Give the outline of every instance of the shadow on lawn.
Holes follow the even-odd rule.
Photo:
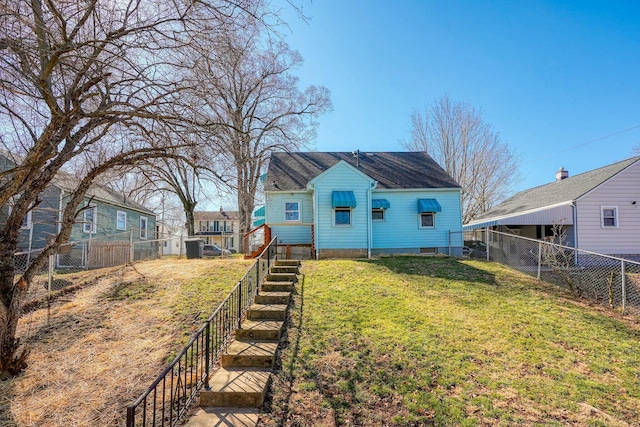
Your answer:
[[[13,427],[17,426],[11,412],[11,397],[14,393],[14,388],[12,380],[8,380],[0,382],[0,426]]]
[[[388,269],[394,273],[424,276],[457,281],[462,280],[492,285],[498,284],[493,274],[483,270],[475,268],[463,262],[458,258],[439,256],[401,256],[387,256],[376,259],[363,259],[357,260],[360,262],[377,265]]]

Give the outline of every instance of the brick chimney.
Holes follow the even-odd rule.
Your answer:
[[[560,181],[565,179],[569,177],[569,172],[562,167],[560,167],[555,176],[556,176],[556,181]]]

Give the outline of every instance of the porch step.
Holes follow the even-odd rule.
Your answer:
[[[255,297],[255,304],[289,304],[291,297],[291,292],[283,291],[265,291],[264,288],[261,293]]]
[[[294,283],[290,281],[291,282],[281,281],[277,282],[271,281],[264,281],[261,287],[261,293],[278,292],[288,292],[290,293],[294,291]]]
[[[297,274],[298,272],[298,266],[280,265],[275,264],[277,265],[272,265],[270,268],[270,272],[273,273],[284,273]]]
[[[272,368],[278,346],[278,342],[236,341],[231,343],[227,350],[226,354],[222,354],[221,361],[222,367],[227,368],[254,367],[267,368]]]
[[[283,321],[265,320],[252,320],[246,319],[241,323],[241,328],[236,330],[236,339],[241,340],[254,340],[275,341],[279,340],[284,323]]]
[[[219,369],[211,379],[210,384],[211,390],[200,390],[200,407],[234,407],[238,408],[255,407],[261,407],[270,381],[270,370],[265,370],[258,368],[223,368]]]
[[[194,416],[189,419],[186,427],[255,427],[259,420],[259,408],[199,408]]]
[[[296,274],[292,273],[277,273],[269,272],[266,276],[266,281],[285,281],[296,282],[297,278]]]
[[[289,306],[282,304],[269,304],[265,305],[261,304],[252,304],[247,311],[247,319],[252,320],[284,320],[286,315],[287,307]]]
[[[298,267],[302,264],[299,260],[287,259],[276,259],[275,261],[275,265],[278,266],[294,266]]]

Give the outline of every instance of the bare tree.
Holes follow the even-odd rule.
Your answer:
[[[489,124],[485,123],[481,112],[465,102],[452,102],[446,94],[422,111],[415,110],[411,115],[410,128],[410,140],[401,141],[403,148],[412,151],[425,151],[437,161],[462,187],[463,223],[467,223],[478,215],[485,212],[506,196],[515,182],[519,179],[519,161],[515,153],[500,137]]]
[[[247,232],[250,228],[256,193],[260,177],[272,152],[282,150],[298,150],[307,144],[315,137],[316,119],[319,115],[331,109],[329,90],[323,87],[311,86],[302,91],[298,87],[298,78],[291,74],[302,62],[300,55],[281,40],[274,40],[268,37],[259,22],[252,21],[240,31],[225,34],[203,45],[195,58],[194,77],[198,91],[193,93],[194,98],[200,99],[197,122],[209,133],[210,143],[218,154],[219,164],[231,165],[228,175],[223,168],[217,172],[223,184],[237,192],[241,234]]]
[[[25,367],[27,353],[15,336],[22,303],[33,276],[56,247],[68,239],[85,192],[98,177],[111,169],[126,172],[131,165],[151,158],[174,157],[178,146],[155,135],[156,125],[161,122],[180,127],[180,100],[184,87],[172,77],[175,69],[183,65],[174,59],[176,50],[193,42],[189,29],[191,13],[200,7],[199,25],[204,14],[217,21],[231,21],[238,14],[250,9],[251,0],[219,1],[213,4],[156,0],[133,0],[117,1],[7,0],[0,7],[0,138],[0,143],[11,160],[0,174],[0,206],[11,205],[11,210],[1,227],[0,244],[0,379],[15,375]],[[39,203],[38,197],[59,172],[79,159],[83,159],[76,190],[62,213],[61,231],[52,243],[46,247],[17,280],[14,259],[21,223],[26,214]]]

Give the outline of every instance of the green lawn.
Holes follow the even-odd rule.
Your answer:
[[[640,330],[633,324],[573,301],[570,296],[555,288],[494,263],[438,257],[392,257],[375,260],[344,260],[304,261],[286,344],[280,356],[281,369],[274,381],[269,413],[262,416],[265,425],[305,426],[348,425],[413,425],[465,426],[524,425],[629,426],[640,425]]]

